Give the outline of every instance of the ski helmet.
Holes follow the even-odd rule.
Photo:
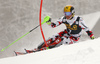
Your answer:
[[[64,7],[64,14],[66,12],[71,12],[73,16],[75,12],[73,5],[72,7],[72,5],[68,5]],[[68,14],[69,14],[70,13],[68,13]]]

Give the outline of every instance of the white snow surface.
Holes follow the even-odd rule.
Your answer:
[[[94,13],[83,15],[82,16],[82,17],[87,25],[90,29],[94,29],[93,28],[96,24],[97,22],[100,18],[100,12],[96,12]]]
[[[84,19],[84,20],[89,29],[92,30],[100,18],[100,12],[97,12],[93,13],[80,16]],[[86,34],[86,32],[83,32],[83,34]]]
[[[62,45],[59,47],[43,51],[29,54],[12,57],[1,59],[0,60],[0,64],[100,64],[100,38],[96,38],[98,39],[90,40],[89,40],[73,44],[69,45]]]

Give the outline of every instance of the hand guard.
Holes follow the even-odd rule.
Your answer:
[[[44,19],[47,24],[50,25],[51,23],[51,18],[48,16],[47,15]]]

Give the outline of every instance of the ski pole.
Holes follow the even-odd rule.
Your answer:
[[[38,27],[41,25],[39,25],[37,26],[28,32],[24,35],[19,38],[12,43],[8,45],[8,46],[1,50],[1,53],[3,51],[15,43],[27,35]]]
[[[31,32],[40,26],[39,24],[38,26],[37,26],[28,32]]]
[[[47,22],[50,18],[50,16],[46,16],[44,19],[44,21],[40,24],[42,25]],[[28,32],[31,32],[40,26],[39,24],[38,26],[37,26]]]
[[[1,52],[2,52],[9,47],[24,37],[34,30],[40,26],[39,24],[38,26],[37,26],[28,32],[24,35],[19,38],[12,43],[8,45],[8,46],[1,50]],[[45,20],[40,24],[44,25],[42,24],[46,23],[46,21],[51,17],[47,16],[43,19]]]

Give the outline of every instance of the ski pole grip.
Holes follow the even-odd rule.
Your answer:
[[[47,16],[43,19],[45,20],[41,23],[43,24],[47,22],[48,20],[49,22],[50,16]]]

